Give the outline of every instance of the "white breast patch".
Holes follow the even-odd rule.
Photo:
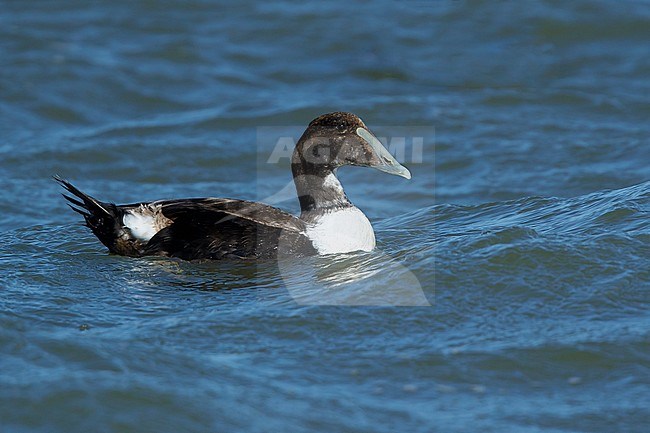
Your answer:
[[[373,229],[367,217],[357,207],[348,207],[343,209],[324,214],[321,218],[307,228],[306,235],[312,242],[319,254],[328,254],[343,253],[357,251],[370,251],[374,249],[375,245],[375,238]]]

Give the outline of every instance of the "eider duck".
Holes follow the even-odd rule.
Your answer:
[[[319,116],[311,122],[295,146],[291,161],[293,177],[301,209],[299,217],[263,203],[224,198],[198,198],[167,200],[120,205],[97,200],[58,176],[53,178],[75,197],[63,194],[72,209],[83,216],[86,224],[111,253],[133,257],[152,256],[165,256],[183,259],[272,258],[280,254],[300,255],[331,254],[373,250],[375,246],[374,231],[367,217],[347,197],[336,175],[337,168],[347,165],[372,167],[384,172],[411,179],[410,171],[396,160],[366,126],[360,118],[352,113],[335,112]]]

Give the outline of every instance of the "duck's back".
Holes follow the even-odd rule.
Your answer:
[[[186,260],[236,258],[274,258],[280,250],[283,254],[298,256],[316,254],[313,244],[305,234],[306,226],[303,221],[288,213],[265,204],[243,200],[212,198],[188,199],[161,201],[123,205],[101,202],[82,192],[64,179],[55,179],[78,199],[67,196],[72,208],[84,216],[87,225],[100,240],[112,253],[136,257],[151,255],[177,257]]]
[[[148,240],[144,250],[144,255],[162,255],[190,260],[197,259],[247,258],[274,258],[280,252],[297,256],[315,254],[311,241],[305,235],[305,224],[300,219],[279,209],[260,203],[241,200],[206,198],[155,202],[147,206],[160,209],[160,215],[169,220],[168,225],[160,230]]]

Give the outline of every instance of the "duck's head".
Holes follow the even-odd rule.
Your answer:
[[[335,112],[322,115],[312,120],[297,144],[292,159],[293,171],[300,174],[332,171],[341,166],[349,165],[371,167],[387,173],[401,176],[407,179],[412,178],[409,170],[398,162],[367,127],[361,119],[354,114],[345,112]]]

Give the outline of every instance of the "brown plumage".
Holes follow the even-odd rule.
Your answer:
[[[69,182],[57,176],[53,178],[71,194],[64,196],[73,210],[83,216],[87,226],[112,253],[136,257],[151,255],[175,257],[184,259],[265,258],[276,257],[279,252],[296,256],[321,253],[315,245],[324,245],[314,238],[316,231],[309,231],[324,217],[340,210],[353,208],[335,177],[336,169],[345,165],[367,166],[409,178],[410,173],[396,161],[370,132],[362,121],[355,114],[338,112],[320,116],[312,121],[298,142],[292,158],[292,170],[302,212],[300,218],[266,204],[234,199],[210,198],[168,200],[121,205],[99,201],[78,189]],[[360,211],[361,221],[372,234],[372,227]],[[355,243],[351,242],[339,252],[355,251]],[[370,249],[374,246],[374,236],[371,245],[367,248],[362,245],[359,249]]]

